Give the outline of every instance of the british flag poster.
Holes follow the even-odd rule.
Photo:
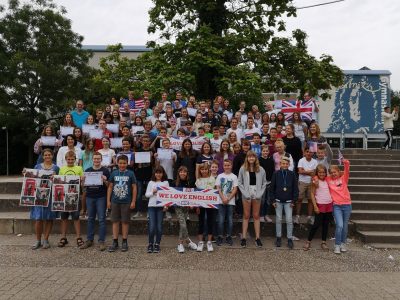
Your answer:
[[[281,109],[281,112],[285,114],[285,118],[287,121],[291,121],[293,117],[293,113],[296,112],[300,113],[302,120],[306,121],[310,121],[312,120],[312,116],[313,110],[314,108],[312,99],[308,100],[279,100],[275,101],[275,108],[277,108]]]

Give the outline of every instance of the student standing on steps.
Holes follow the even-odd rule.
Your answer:
[[[187,220],[189,211],[189,207],[175,207],[175,211],[178,219],[180,228],[179,233],[179,243],[177,249],[179,253],[184,253],[185,251],[183,243],[185,242],[191,250],[197,250],[197,245],[190,240],[187,227]],[[174,186],[180,188],[193,188],[194,184],[191,183],[188,172],[188,168],[182,165],[177,171],[177,178]]]
[[[61,238],[58,244],[58,247],[64,247],[68,242],[66,237],[68,224],[68,220],[70,216],[73,221],[76,235],[77,246],[81,247],[84,243],[81,237],[80,218],[79,220],[80,212],[78,208],[78,211],[66,212],[61,212]],[[76,175],[82,177],[83,175],[83,170],[81,166],[75,165],[77,158],[75,151],[70,151],[65,154],[66,166],[60,167],[59,175]]]
[[[319,164],[316,169],[316,177],[312,180],[311,191],[311,197],[314,209],[315,215],[316,213],[315,221],[309,233],[307,242],[303,248],[306,251],[310,249],[312,240],[319,227],[323,226],[322,227],[322,239],[321,248],[324,250],[329,250],[326,244],[327,234],[328,236],[329,223],[332,215],[333,205],[331,196],[329,190],[328,184],[326,180],[327,174],[327,168],[323,164]]]
[[[106,234],[106,215],[107,199],[106,201],[108,180],[110,176],[110,171],[106,168],[101,166],[102,156],[99,152],[93,152],[93,166],[86,169],[85,172],[102,172],[102,185],[86,186],[86,202],[88,214],[87,231],[87,240],[84,245],[81,246],[80,249],[86,249],[94,245],[94,234],[95,220],[97,215],[99,224],[98,235],[99,250],[102,251],[106,250],[105,242]]]
[[[167,209],[167,207],[159,207],[156,205],[157,195],[157,188],[162,186],[165,187],[169,187],[168,177],[163,167],[161,166],[156,166],[152,175],[151,181],[148,184],[145,194],[146,197],[149,198],[148,211],[148,233],[149,243],[147,249],[147,253],[160,253],[160,244],[162,236],[162,229],[164,213]]]
[[[312,158],[313,154],[310,150],[307,145],[304,149],[304,157],[300,159],[298,163],[299,183],[298,182],[299,188],[299,197],[296,204],[296,215],[294,219],[295,224],[300,224],[300,216],[303,199],[308,199],[307,215],[307,219],[308,223],[312,224],[314,223],[314,219],[312,215],[313,209],[311,198],[311,179],[315,174],[315,170],[318,164],[316,160]]]
[[[212,239],[212,231],[214,227],[216,216],[216,209],[210,208],[198,207],[196,209],[198,213],[199,217],[198,228],[198,237],[199,241],[197,247],[197,252],[202,252],[204,245],[203,237],[206,227],[208,232],[207,237],[207,252],[213,252]],[[211,175],[210,168],[210,164],[206,162],[200,165],[199,170],[199,177],[196,181],[196,187],[200,189],[214,189],[215,187],[216,178]]]
[[[267,185],[265,170],[261,167],[256,153],[250,150],[247,154],[245,161],[239,172],[238,183],[239,188],[242,194],[243,212],[242,233],[241,246],[246,248],[247,244],[246,238],[251,210],[253,215],[255,236],[256,240],[255,241],[257,247],[262,247],[262,243],[260,239],[260,210],[262,198]]]
[[[281,247],[282,225],[282,213],[284,209],[285,211],[288,243],[289,250],[294,248],[293,240],[293,233],[292,210],[298,197],[298,185],[296,176],[293,171],[289,170],[290,158],[284,155],[281,159],[280,166],[281,166],[280,170],[275,172],[272,177],[270,190],[271,200],[276,210],[276,241],[275,243],[276,247]]]
[[[51,211],[51,199],[47,207],[35,206],[31,208],[30,217],[31,220],[35,220],[35,226],[36,242],[32,249],[35,250],[41,248],[46,249],[50,248],[49,240],[49,236],[51,232],[53,224],[53,220],[56,219],[56,212]],[[42,158],[43,162],[38,164],[33,168],[40,170],[53,171],[56,176],[59,172],[59,168],[53,162],[53,151],[50,149],[44,149],[41,153]],[[43,233],[44,238],[43,243],[41,242]],[[43,226],[44,228],[44,234],[43,231]]]
[[[137,192],[136,179],[133,171],[127,169],[128,165],[128,159],[126,155],[122,155],[117,158],[117,164],[118,168],[111,173],[107,193],[107,208],[111,210],[111,216],[113,235],[113,242],[107,251],[114,252],[119,248],[118,244],[119,230],[120,224],[122,224],[122,244],[121,251],[124,252],[128,250],[128,245],[127,241],[128,235],[130,216],[130,210],[135,208]]]
[[[394,112],[390,113],[390,107],[386,107],[384,108],[384,112],[382,112],[382,115],[384,119],[384,129],[385,133],[387,136],[387,138],[382,148],[382,149],[386,149],[391,150],[392,148],[392,143],[393,139],[392,134],[394,126],[393,121],[397,121],[399,116],[399,108],[400,107],[396,106],[393,111]]]
[[[326,180],[328,184],[330,192],[333,202],[333,212],[336,226],[335,233],[335,241],[334,254],[341,254],[341,252],[347,252],[346,242],[347,238],[348,228],[348,224],[350,217],[352,209],[350,193],[348,189],[348,185],[350,170],[350,162],[344,159],[343,161],[344,167],[344,171],[342,175],[339,168],[337,165],[332,165],[330,169],[330,176],[327,177]]]
[[[226,237],[226,242],[229,246],[233,245],[232,235],[233,225],[233,211],[235,204],[235,196],[237,192],[238,186],[238,180],[236,175],[232,173],[232,161],[226,159],[223,163],[224,172],[218,175],[216,181],[216,186],[219,192],[221,203],[218,210],[218,231],[217,246],[222,246],[223,238],[225,218],[227,222]]]

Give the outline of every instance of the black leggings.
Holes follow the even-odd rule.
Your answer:
[[[330,221],[332,217],[332,212],[327,212],[329,213],[320,213],[315,215],[315,220],[313,225],[309,233],[308,237],[308,241],[312,240],[319,227],[322,225],[322,241],[326,241],[328,232],[329,224]]]
[[[201,235],[204,233],[205,229],[205,217],[207,214],[207,230],[209,234],[212,234],[212,230],[213,230],[216,217],[215,213],[216,211],[216,209],[210,208],[206,208],[200,207],[199,221],[198,226],[198,234]]]
[[[389,130],[385,130],[385,132],[387,136],[387,138],[385,142],[383,147],[385,147],[385,149],[388,145],[388,148],[392,148],[393,137],[392,136],[393,129],[387,129]]]

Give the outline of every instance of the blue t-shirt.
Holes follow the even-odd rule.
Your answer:
[[[86,123],[87,117],[88,119],[89,114],[87,111],[83,110],[82,111],[80,114],[75,110],[74,109],[71,113],[71,114],[73,121],[77,127],[82,128],[82,125]]]
[[[132,184],[136,184],[136,178],[133,171],[129,170],[122,171],[114,170],[110,176],[110,181],[113,185],[112,197],[111,201],[114,203],[119,203],[123,204],[130,203],[132,199]]]

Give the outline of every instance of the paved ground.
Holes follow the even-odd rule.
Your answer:
[[[389,251],[368,249],[355,242],[350,243],[350,252],[340,256],[319,250],[318,240],[313,245],[313,250],[307,252],[301,251],[302,241],[296,243],[297,249],[290,251],[285,247],[278,250],[274,248],[272,239],[264,239],[265,246],[261,249],[257,249],[252,245],[247,250],[236,247],[222,247],[211,253],[188,252],[184,254],[177,254],[175,247],[176,237],[165,237],[162,244],[162,254],[145,254],[146,239],[144,236],[129,236],[130,250],[126,253],[101,253],[95,248],[81,251],[72,245],[64,249],[52,248],[48,250],[30,250],[34,236],[0,236],[0,299],[97,299],[101,298],[134,299],[384,299],[400,299],[400,252],[395,250]],[[51,238],[53,245],[58,239],[58,235]]]

